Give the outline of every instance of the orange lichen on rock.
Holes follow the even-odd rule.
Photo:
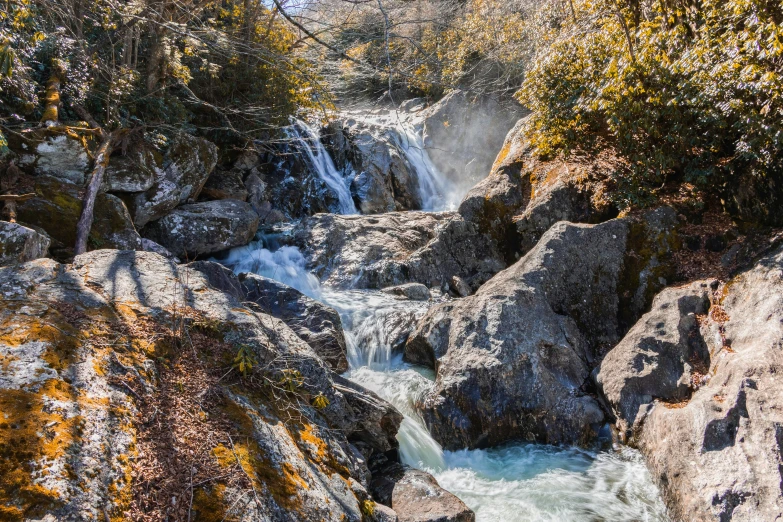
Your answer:
[[[0,390],[0,410],[2,417],[0,424],[0,513],[7,516],[2,519],[12,521],[41,516],[57,504],[60,494],[35,484],[33,476],[45,469],[40,463],[53,462],[64,457],[68,449],[80,437],[82,419],[79,415],[73,417],[50,411],[45,406],[45,398],[63,400],[73,396],[74,392],[67,383],[51,379],[37,392],[7,389]]]

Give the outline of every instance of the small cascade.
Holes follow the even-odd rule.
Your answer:
[[[398,147],[403,153],[406,159],[417,174],[419,185],[419,193],[422,203],[422,210],[429,211],[455,210],[465,194],[458,190],[443,175],[432,162],[425,148],[421,128],[409,122],[398,120],[395,125]]]
[[[515,444],[483,450],[444,451],[429,433],[415,404],[435,387],[433,371],[406,364],[394,351],[407,325],[414,324],[426,311],[431,303],[407,300],[377,291],[357,290],[336,290],[321,286],[318,280],[306,270],[304,256],[294,247],[284,246],[271,251],[274,240],[264,238],[250,245],[234,249],[221,262],[238,273],[250,271],[279,280],[336,309],[341,316],[348,344],[350,369],[345,376],[371,390],[394,405],[404,416],[398,434],[402,463],[431,472],[441,486],[454,493],[476,512],[476,522],[580,521],[584,520],[669,522],[665,508],[639,453],[630,449],[612,452],[593,452],[575,448],[560,448],[536,444]]]
[[[306,154],[310,165],[318,175],[337,196],[339,204],[339,214],[357,214],[358,211],[354,203],[347,183],[341,172],[336,168],[332,159],[322,144],[319,132],[303,121],[296,119],[288,129],[288,134]]]

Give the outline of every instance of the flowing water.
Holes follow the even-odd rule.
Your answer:
[[[484,450],[443,451],[429,433],[413,404],[434,386],[433,371],[404,363],[393,351],[402,330],[424,314],[430,303],[406,300],[376,291],[336,290],[321,286],[316,278],[306,270],[304,258],[295,247],[284,247],[271,251],[264,247],[275,243],[267,239],[232,251],[222,262],[238,272],[250,271],[279,280],[333,307],[340,313],[346,334],[351,368],[345,376],[372,390],[396,406],[404,417],[398,436],[403,463],[431,472],[443,487],[456,495],[475,511],[478,522],[569,521],[668,521],[658,492],[639,454],[629,448],[600,452],[533,444],[515,444]]]
[[[268,235],[244,247],[235,248],[221,262],[237,272],[253,272],[282,282],[336,309],[341,317],[347,341],[350,367],[347,377],[373,391],[396,406],[404,417],[398,435],[401,458],[408,465],[430,471],[444,488],[454,493],[475,511],[479,522],[580,521],[668,521],[659,493],[638,453],[628,448],[602,452],[533,444],[513,444],[486,450],[444,451],[429,433],[415,407],[416,402],[433,388],[435,375],[431,370],[406,364],[394,350],[404,339],[406,330],[424,314],[431,303],[406,300],[377,291],[337,290],[321,286],[318,279],[306,270],[306,259],[296,247],[278,245],[275,236]],[[387,131],[383,133],[402,153],[418,178],[424,210],[454,209],[463,195],[434,168],[423,145],[420,121],[391,112],[380,115],[352,115],[367,124]],[[321,142],[317,131],[302,122],[295,122],[290,131],[306,155],[312,168],[338,196],[341,214],[357,213],[348,188],[350,174],[338,171]]]
[[[296,120],[287,128],[289,135],[306,155],[309,165],[334,193],[338,197],[339,214],[354,214],[358,213],[349,190],[349,181],[336,167],[331,157],[322,144],[319,132],[302,120]]]

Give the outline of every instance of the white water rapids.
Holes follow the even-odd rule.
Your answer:
[[[379,135],[374,138],[388,143],[402,154],[418,182],[418,190],[422,205],[421,210],[430,211],[455,210],[464,195],[440,173],[430,159],[425,148],[422,133],[422,123],[416,116],[390,111],[379,114],[360,113],[352,114],[352,118],[374,129]],[[343,172],[338,169],[322,142],[320,132],[317,128],[301,120],[293,120],[292,125],[287,128],[288,135],[303,153],[309,166],[337,197],[340,214],[354,214],[358,213],[350,191],[351,178],[356,174],[352,171]]]
[[[606,452],[531,444],[514,444],[487,450],[444,451],[430,435],[414,407],[415,401],[433,386],[434,372],[403,363],[399,355],[392,355],[392,345],[401,321],[412,321],[424,314],[430,303],[405,300],[376,291],[345,290],[339,291],[321,286],[316,278],[305,269],[305,259],[295,247],[283,247],[273,252],[259,242],[233,250],[222,262],[238,272],[250,271],[281,281],[333,307],[340,313],[348,342],[350,369],[346,376],[373,391],[396,406],[405,417],[398,435],[402,461],[408,465],[430,471],[444,488],[456,495],[475,511],[478,522],[589,521],[668,521],[658,492],[639,454],[628,448]]]

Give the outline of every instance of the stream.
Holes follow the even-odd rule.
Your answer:
[[[403,329],[415,323],[434,302],[413,301],[376,291],[360,290],[338,290],[323,286],[306,268],[306,259],[295,246],[277,247],[273,238],[261,238],[250,245],[233,249],[221,262],[238,273],[251,272],[280,281],[336,309],[341,317],[346,336],[350,368],[345,376],[376,393],[394,405],[405,416],[397,436],[403,463],[431,472],[442,487],[459,497],[474,511],[478,522],[571,521],[669,521],[664,505],[640,454],[625,447],[603,451],[525,443],[511,444],[491,449],[444,451],[429,433],[414,406],[416,400],[434,386],[434,371],[405,363],[392,349]],[[453,208],[458,197],[443,191],[445,183],[428,160],[413,126],[404,127],[399,145],[419,174],[426,210]],[[343,181],[324,149],[313,148],[309,153],[313,167],[333,185]],[[317,140],[317,134],[311,127],[299,126],[301,145]],[[349,183],[345,181],[339,192],[343,213],[357,212],[345,196]]]

